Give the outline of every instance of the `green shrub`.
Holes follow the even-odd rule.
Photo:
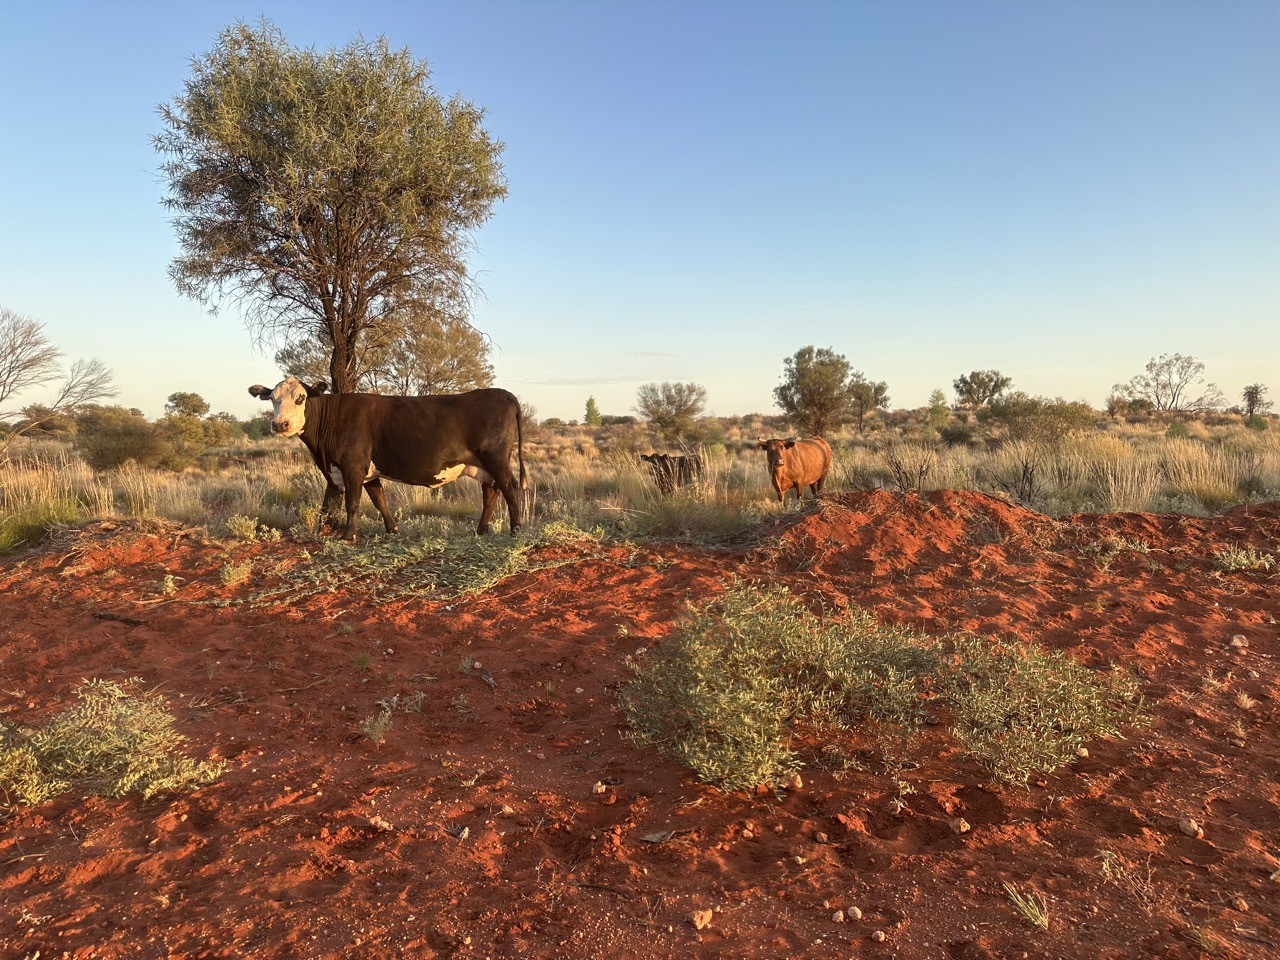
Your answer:
[[[1137,683],[1117,672],[1102,676],[1064,656],[1027,644],[972,638],[959,638],[944,657],[933,641],[902,628],[882,626],[868,612],[856,610],[840,618],[814,616],[784,590],[735,584],[713,605],[689,610],[672,635],[645,661],[633,667],[635,677],[620,690],[621,705],[636,743],[651,746],[692,769],[703,780],[734,790],[776,781],[802,763],[792,744],[800,727],[816,725],[850,732],[871,720],[910,733],[924,721],[926,702],[939,694],[954,720],[951,732],[996,778],[1017,784],[1070,760],[1085,740],[1117,735],[1121,722],[1137,717]]]
[[[1035,773],[1046,773],[1071,760],[1086,741],[1119,736],[1121,724],[1137,718],[1140,699],[1136,680],[1117,669],[1103,676],[1059,652],[1047,651],[1034,645],[981,638],[957,638],[941,678],[940,690],[955,716],[951,732],[996,778],[1013,783],[1024,783]]]
[[[1225,572],[1254,571],[1269,571],[1275,563],[1275,556],[1248,547],[1234,545],[1215,552],[1213,562],[1216,569]]]
[[[0,724],[0,810],[17,805],[33,805],[75,788],[114,798],[136,792],[146,800],[158,795],[189,791],[216,780],[225,764],[205,761],[197,763],[177,751],[185,738],[176,732],[164,698],[135,691],[141,681],[134,679],[121,684],[93,680],[84,682],[76,691],[77,702],[50,720],[43,729],[27,730]]]

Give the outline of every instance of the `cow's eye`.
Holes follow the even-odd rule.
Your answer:
[[[303,405],[306,398],[305,394],[298,394],[295,399],[295,403],[298,405]]]

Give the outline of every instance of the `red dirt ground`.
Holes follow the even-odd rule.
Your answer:
[[[0,820],[0,954],[16,958],[622,957],[1175,958],[1280,956],[1280,746],[1277,670],[1280,571],[1219,573],[1214,551],[1237,544],[1280,554],[1280,503],[1249,506],[1211,520],[1137,514],[1050,519],[978,494],[939,493],[923,497],[880,492],[828,498],[763,525],[735,549],[604,547],[562,566],[514,577],[476,598],[446,601],[375,594],[368,584],[271,601],[270,587],[286,570],[304,570],[322,544],[216,542],[177,528],[95,525],[0,567],[0,710],[10,723],[41,724],[85,677],[139,677],[168,696],[191,756],[226,760],[223,777],[193,794],[161,802],[69,797]],[[816,605],[859,605],[937,636],[961,631],[1033,639],[1098,667],[1113,661],[1139,671],[1150,703],[1151,722],[1025,788],[996,785],[935,726],[908,747],[900,769],[886,770],[868,744],[848,744],[865,768],[838,774],[810,767],[789,791],[724,794],[626,738],[615,695],[632,659],[663,640],[688,604],[706,604],[733,577],[781,582]],[[381,744],[360,730],[383,698],[423,691],[422,713],[398,713]],[[1017,915],[1004,883],[1044,899],[1051,924],[1042,932]],[[224,587],[223,568],[253,559],[252,582]],[[899,808],[895,776],[911,784]],[[1204,829],[1200,838],[1180,829],[1191,818]]]

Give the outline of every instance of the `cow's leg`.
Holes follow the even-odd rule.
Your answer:
[[[496,481],[489,480],[482,482],[482,510],[477,529],[477,534],[486,534],[490,532],[490,522],[499,492]]]
[[[501,456],[481,456],[481,466],[491,479],[483,483],[484,495],[484,503],[478,533],[489,533],[489,525],[499,492],[503,497],[507,505],[510,521],[510,532],[514,535],[522,522],[521,492],[519,483],[507,460]]]
[[[375,507],[382,516],[386,532],[390,534],[396,533],[398,528],[387,505],[384,491],[379,478],[375,477],[364,484],[364,488]]]
[[[342,489],[334,483],[332,479],[326,476],[326,488],[323,496],[321,510],[321,524],[327,522],[336,527],[338,520],[338,513],[342,500]]]
[[[343,472],[346,514],[346,525],[341,538],[346,541],[354,541],[357,536],[358,527],[357,518],[362,494],[365,471],[344,469]]]
[[[522,521],[522,513],[521,492],[514,475],[499,483],[499,487],[507,505],[510,521],[510,532],[514,535],[521,525]]]

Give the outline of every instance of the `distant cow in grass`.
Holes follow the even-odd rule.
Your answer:
[[[780,502],[784,502],[786,493],[794,487],[799,501],[802,497],[803,487],[809,486],[815,497],[821,493],[833,458],[831,447],[821,436],[804,440],[760,439],[757,447],[766,451],[768,468],[772,482]]]
[[[672,496],[677,488],[699,484],[702,478],[703,464],[700,455],[684,455],[676,456],[655,453],[641,456],[641,460],[647,462],[660,493],[664,496]]]
[[[482,511],[476,532],[487,533],[498,495],[505,497],[513,533],[521,524],[521,491],[525,484],[520,406],[517,398],[506,390],[490,388],[454,395],[396,396],[356,393],[326,395],[327,384],[310,386],[291,376],[272,388],[256,384],[248,389],[251,395],[273,403],[272,430],[277,435],[299,437],[328,481],[323,505],[327,513],[345,493],[346,518],[343,539],[354,540],[357,530],[356,518],[363,489],[381,515],[388,534],[397,530],[387,506],[380,478],[434,488],[466,475],[475,478],[482,486]],[[519,480],[510,465],[513,453],[519,461]]]

